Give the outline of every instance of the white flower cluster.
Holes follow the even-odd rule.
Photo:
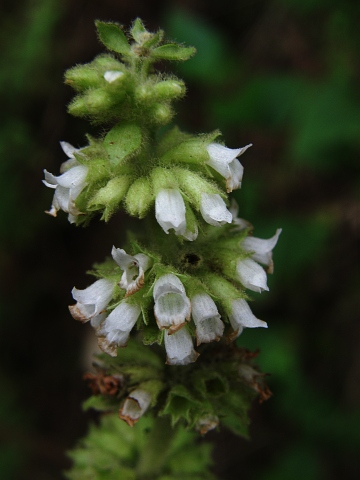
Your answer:
[[[181,236],[190,241],[194,241],[198,235],[198,226],[190,207],[185,205],[185,197],[201,215],[208,224],[218,227],[233,221],[233,216],[231,211],[227,209],[226,203],[219,193],[220,191],[195,173],[182,169],[177,169],[184,176],[181,187],[158,187],[153,193],[152,199],[155,198],[155,218],[167,235],[172,228],[177,236]],[[60,209],[66,212],[71,223],[75,222],[78,215],[87,212],[80,212],[75,204],[79,195],[88,184],[87,179],[89,168],[79,163],[75,154],[81,154],[82,149],[78,149],[66,142],[60,142],[62,149],[69,159],[61,165],[61,175],[55,176],[45,170],[45,177],[43,181],[46,186],[55,190],[51,208],[47,213],[55,217]],[[227,192],[240,188],[243,174],[243,168],[237,157],[246,151],[250,145],[237,149],[230,149],[216,143],[212,143],[207,146],[208,159],[205,163],[226,179]],[[115,73],[108,71],[108,81],[115,81],[110,74]],[[156,182],[156,172],[152,181]],[[164,173],[161,167],[159,170]]]
[[[131,256],[121,249],[113,247],[111,256],[123,271],[119,284],[126,292],[123,299],[107,316],[106,309],[114,294],[115,281],[100,279],[84,290],[73,289],[72,294],[77,303],[69,307],[74,318],[83,322],[89,321],[96,330],[99,338],[99,345],[106,353],[115,356],[117,348],[126,346],[131,331],[139,319],[141,312],[141,305],[129,297],[143,287],[145,282],[145,272],[151,268],[152,262],[149,256],[141,253]],[[192,337],[186,325],[192,317],[195,327],[197,345],[217,341],[223,336],[224,326],[214,300],[204,291],[198,291],[188,297],[185,288],[179,277],[172,273],[166,273],[159,276],[153,285],[154,315],[159,329],[164,331],[164,339],[167,356],[167,363],[173,365],[184,365],[195,361],[198,355],[194,348]],[[238,261],[236,271],[240,282],[247,288],[254,291],[268,290],[265,271],[255,260],[272,267],[272,251],[282,230],[278,230],[272,239],[265,240],[253,237],[246,237],[240,245],[250,256]],[[244,328],[267,327],[266,323],[256,318],[245,300],[240,297],[231,300],[231,307],[226,309],[229,321],[233,330],[228,338],[233,339],[240,335]]]
[[[75,153],[79,153],[82,149],[77,149],[66,142],[59,142],[64,152],[68,156],[68,160],[62,164],[60,169],[61,175],[57,177],[50,173],[44,170],[45,178],[43,182],[46,186],[55,190],[51,208],[47,213],[52,216],[56,217],[59,210],[62,210],[68,214],[69,223],[75,223],[77,216],[82,213],[75,207],[75,201],[87,184],[86,179],[88,172],[88,167],[82,165],[76,160]]]
[[[161,189],[157,195],[155,201],[155,215],[157,221],[167,235],[170,229],[174,229],[176,235],[182,236],[191,242],[196,239],[198,234],[198,228],[195,223],[193,231],[189,231],[186,220],[186,209],[183,197],[177,189]],[[215,226],[221,226],[232,221],[232,214],[227,208],[225,203],[219,194],[210,194],[202,191],[200,202],[200,212],[204,220],[209,224]]]
[[[188,240],[192,241],[196,239],[198,234],[198,229],[196,223],[190,232],[186,219],[186,208],[183,196],[179,190],[175,188],[162,189],[157,193],[155,203],[155,215],[158,222],[166,234],[172,228],[177,235],[182,236]],[[226,188],[228,193],[236,189],[240,188],[243,175],[243,168],[237,157],[245,152],[251,145],[251,144],[239,149],[230,149],[214,142],[207,146],[209,158],[206,163],[226,180]],[[233,221],[233,215],[227,208],[225,202],[219,194],[204,191],[199,194],[199,203],[198,208],[204,220],[210,225],[218,227]]]

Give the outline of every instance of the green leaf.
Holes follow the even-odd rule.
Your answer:
[[[106,136],[104,140],[104,145],[110,157],[110,163],[114,166],[120,165],[125,158],[136,151],[140,147],[142,139],[142,135],[140,127],[138,125],[130,124],[116,124]]]
[[[193,394],[183,385],[177,384],[170,390],[162,413],[171,415],[172,419],[172,425],[176,424],[179,419],[184,418],[190,423],[195,415],[203,410],[203,403],[199,400],[195,398]]]
[[[157,368],[150,366],[136,364],[134,365],[126,365],[124,364],[121,368],[122,373],[126,374],[130,379],[130,384],[134,385],[145,381],[157,379],[161,376],[161,371]]]
[[[150,48],[154,47],[160,43],[164,36],[164,32],[163,30],[159,30],[157,33],[153,34],[151,34],[150,38],[143,43],[143,46],[146,48]]]
[[[137,17],[130,31],[131,34],[133,38],[136,42],[140,43],[142,39],[144,33],[146,33],[146,30],[141,19]]]
[[[86,411],[92,408],[98,411],[102,411],[107,412],[117,410],[119,407],[119,400],[113,397],[107,397],[100,395],[93,395],[86,400],[82,405],[83,410]]]
[[[122,54],[128,54],[130,51],[130,46],[128,42],[124,33],[119,26],[113,23],[107,23],[99,21],[95,21],[98,32],[99,38],[104,45],[110,50]]]
[[[178,45],[174,44],[167,44],[156,48],[152,52],[152,57],[160,59],[179,61],[184,61],[190,58],[196,53],[196,49],[193,47],[182,47]]]
[[[105,354],[101,354],[97,356],[106,366],[110,367],[114,367],[126,365],[145,365],[148,367],[153,367],[161,370],[163,367],[163,360],[159,358],[159,356],[150,349],[144,346],[138,342],[134,340],[130,340],[126,348],[119,349],[117,357],[111,357]]]

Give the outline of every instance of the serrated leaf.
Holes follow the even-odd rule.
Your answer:
[[[130,46],[124,33],[119,26],[113,23],[108,23],[97,21],[96,25],[98,32],[99,37],[101,41],[109,50],[122,54],[128,54],[130,50]]]
[[[168,44],[155,48],[150,55],[154,58],[167,60],[182,61],[188,60],[190,58],[196,53],[196,49],[193,47],[182,47],[178,45],[174,44]]]
[[[193,395],[184,385],[178,384],[173,387],[169,392],[162,414],[169,414],[172,418],[172,423],[173,425],[177,423],[177,421],[183,418],[189,423],[191,423],[193,417],[203,409],[203,405],[201,401],[197,400]]]
[[[130,124],[116,124],[106,136],[104,140],[104,146],[109,156],[111,165],[115,166],[120,165],[127,156],[133,153],[141,146],[142,136],[141,130],[138,125]]]

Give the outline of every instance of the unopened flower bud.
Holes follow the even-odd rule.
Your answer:
[[[146,177],[139,177],[130,187],[127,194],[125,201],[127,210],[131,216],[135,216],[139,218],[143,218],[146,214],[148,210],[153,202],[154,198],[152,190],[149,181]]]
[[[178,98],[184,95],[186,90],[184,82],[177,80],[167,80],[156,83],[153,88],[153,92],[156,97],[160,99],[173,99]]]
[[[102,82],[101,74],[94,68],[87,65],[78,66],[68,70],[65,75],[65,83],[71,86],[78,91],[83,91],[92,88],[97,88],[101,86],[101,80]]]
[[[152,119],[156,124],[160,125],[164,125],[170,122],[170,121],[173,116],[173,112],[170,106],[166,104],[160,103],[156,103],[153,107],[151,111],[151,115]]]
[[[202,176],[197,173],[191,171],[184,168],[174,168],[173,171],[182,189],[186,194],[190,200],[194,205],[199,212],[200,208],[201,200],[202,193],[215,194],[220,193],[219,189],[211,182],[205,180]]]
[[[104,208],[104,215],[106,222],[110,217],[111,215],[116,209],[125,195],[129,187],[131,181],[131,177],[127,175],[121,175],[110,180],[105,187],[101,188],[94,196],[89,203],[89,207],[93,210],[92,206],[96,209]]]
[[[89,90],[90,91],[83,95],[75,97],[68,107],[68,110],[70,114],[81,117],[86,116],[93,116],[99,114],[107,113],[113,106],[113,97],[106,91],[102,89]]]

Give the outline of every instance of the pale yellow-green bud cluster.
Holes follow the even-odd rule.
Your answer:
[[[129,41],[120,27],[111,23],[97,22],[98,33],[101,41],[111,53],[99,56],[89,64],[76,66],[65,73],[65,81],[79,93],[69,105],[69,113],[76,116],[89,118],[92,122],[109,124],[118,122],[122,120],[130,121],[147,126],[155,126],[164,125],[170,122],[174,114],[171,103],[175,100],[184,96],[186,91],[184,83],[172,75],[158,75],[151,73],[152,64],[160,60],[185,60],[194,54],[195,50],[191,47],[183,47],[173,43],[163,44],[163,31],[153,34],[147,31],[140,20],[136,20],[130,32]]]

